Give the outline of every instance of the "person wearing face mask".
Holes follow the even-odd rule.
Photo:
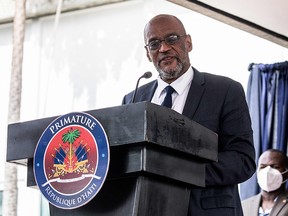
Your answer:
[[[218,162],[211,162],[206,164],[205,181],[205,187],[191,187],[190,192],[190,202],[187,211],[187,215],[192,216],[243,216],[240,197],[238,191],[238,184],[245,181],[251,177],[256,170],[255,155],[255,151],[253,143],[253,132],[251,126],[251,121],[244,91],[241,84],[227,77],[221,76],[199,71],[191,65],[189,54],[192,50],[192,40],[190,35],[186,31],[183,24],[177,17],[167,14],[161,14],[154,17],[148,22],[144,28],[144,46],[148,60],[153,64],[158,73],[157,79],[139,87],[134,102],[149,101],[154,104],[166,106],[185,116],[211,130],[218,134]],[[134,90],[123,97],[122,104],[128,104],[133,103]],[[191,140],[191,145],[196,144]],[[193,173],[192,167],[190,172]]]
[[[288,192],[286,188],[286,184],[288,177],[288,160],[287,155],[283,152],[279,150],[273,149],[269,149],[261,154],[258,161],[257,178],[258,184],[261,189],[260,193],[247,199],[242,202],[243,211],[245,216],[288,216]]]

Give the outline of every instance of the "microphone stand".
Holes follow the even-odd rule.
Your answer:
[[[133,95],[131,102],[132,103],[136,102],[135,101],[135,97],[137,92],[140,79],[145,78],[146,78],[146,79],[151,77],[152,75],[153,74],[149,71],[145,72],[142,76],[138,78],[135,89]]]

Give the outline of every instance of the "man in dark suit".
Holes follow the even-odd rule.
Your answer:
[[[218,134],[218,162],[209,163],[206,167],[206,188],[196,187],[191,188],[190,204],[188,216],[243,216],[237,185],[251,177],[256,169],[254,158],[255,154],[250,118],[248,108],[246,103],[245,94],[241,85],[231,79],[206,73],[201,73],[190,65],[189,53],[192,49],[192,43],[190,35],[186,33],[186,31],[181,21],[176,17],[169,15],[158,15],[151,19],[145,26],[144,33],[145,46],[148,59],[152,62],[159,73],[159,77],[154,81],[140,87],[135,98],[135,102],[148,101],[160,105],[163,101],[166,94],[165,87],[169,85],[175,90],[172,94],[172,106],[171,108],[210,129]],[[132,102],[133,91],[123,98],[123,104],[128,104]]]
[[[261,189],[261,193],[260,193],[245,200],[242,203],[244,214],[244,216],[288,216],[288,192],[286,188],[286,182],[288,178],[288,160],[287,155],[283,152],[279,150],[275,149],[269,149],[261,154],[258,161],[257,177],[258,183]]]

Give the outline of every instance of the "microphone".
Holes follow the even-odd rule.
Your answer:
[[[132,103],[134,103],[136,94],[137,92],[138,87],[140,79],[144,78],[147,79],[151,77],[152,75],[153,74],[149,71],[148,71],[146,72],[142,75],[142,76],[138,78],[136,86],[134,92],[131,102]]]

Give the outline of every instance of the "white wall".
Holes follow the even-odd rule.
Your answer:
[[[59,24],[54,32],[54,16],[36,19],[27,23],[25,39],[23,71],[23,87],[21,121],[31,120],[44,117],[58,115],[74,111],[82,111],[120,105],[124,94],[134,89],[138,77],[144,72],[149,70],[153,72],[153,79],[158,75],[151,64],[146,58],[143,37],[143,28],[146,22],[153,16],[159,13],[170,13],[176,15],[183,21],[187,31],[192,37],[194,47],[191,56],[192,65],[199,70],[230,77],[242,83],[246,90],[249,73],[247,69],[250,63],[271,63],[284,61],[288,59],[288,50],[265,40],[223,24],[209,18],[173,4],[162,0],[135,0],[101,7],[63,14],[61,16]],[[12,42],[12,27],[8,25],[0,26],[0,64],[1,72],[0,87],[1,109],[0,116],[1,124],[0,133],[1,145],[6,146],[7,109],[8,105],[9,74],[11,70]],[[27,196],[33,194],[33,199],[40,196],[34,189],[25,188],[25,169],[20,168],[20,192],[19,201],[21,208],[21,215],[39,215],[35,202],[27,204]],[[141,85],[151,80],[141,80]],[[3,173],[0,177],[0,183],[4,180]],[[2,165],[0,171],[4,173]]]
[[[197,69],[231,77],[241,82],[246,89],[249,74],[247,70],[249,63],[254,62],[272,63],[287,59],[287,49],[278,46],[270,42],[231,27],[173,4],[158,0],[159,1],[136,1],[126,2],[109,6],[105,6],[62,15],[58,27],[54,33],[54,16],[31,21],[27,27],[24,64],[23,109],[22,119],[31,119],[60,114],[67,112],[101,108],[120,104],[123,95],[134,88],[137,79],[144,71],[151,70],[156,78],[157,73],[150,62],[146,58],[143,46],[143,28],[147,20],[159,13],[173,13],[182,19],[187,28],[187,32],[191,34],[194,46],[191,56],[192,63]],[[40,90],[35,92],[35,88]]]

